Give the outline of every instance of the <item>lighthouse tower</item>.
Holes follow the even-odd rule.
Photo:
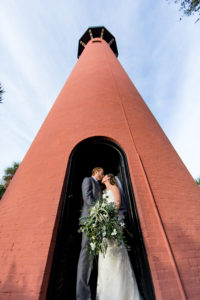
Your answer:
[[[127,225],[132,233],[130,258],[143,299],[173,300],[200,299],[200,191],[198,187],[152,114],[117,59],[118,51],[114,36],[104,27],[90,27],[79,40],[78,61],[29,149],[0,203],[0,300],[12,300],[75,299],[76,272],[80,246],[80,235],[77,231],[82,202],[81,195],[81,182],[85,176],[89,176],[93,167],[102,166],[106,172],[112,172],[120,177],[125,192],[128,211]]]

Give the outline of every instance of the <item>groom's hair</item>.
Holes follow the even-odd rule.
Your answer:
[[[92,176],[96,174],[95,173],[96,171],[100,171],[104,169],[101,167],[95,167],[92,171]]]

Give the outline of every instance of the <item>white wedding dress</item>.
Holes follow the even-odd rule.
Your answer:
[[[123,243],[119,248],[114,241],[108,241],[109,245],[106,252],[105,257],[101,253],[99,254],[98,269],[97,292],[96,300],[140,300],[142,299],[140,295],[134,273],[132,269],[127,250]],[[103,197],[107,197],[108,202],[114,202],[114,196],[111,190],[109,190],[103,193]]]

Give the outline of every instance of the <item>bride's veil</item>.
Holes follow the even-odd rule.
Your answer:
[[[121,213],[122,215],[126,213],[127,209],[126,208],[126,199],[125,194],[123,189],[122,184],[118,176],[115,176],[116,180],[118,186],[120,191],[122,205],[121,203],[120,215]]]

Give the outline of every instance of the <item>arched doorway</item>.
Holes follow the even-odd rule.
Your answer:
[[[144,245],[141,229],[135,202],[134,195],[130,178],[126,156],[124,152],[119,145],[108,139],[103,137],[93,137],[85,140],[78,144],[72,152],[68,164],[64,189],[64,194],[62,202],[61,214],[60,214],[54,254],[46,300],[62,300],[64,299],[75,300],[76,280],[77,264],[80,250],[81,236],[78,232],[78,221],[82,205],[81,186],[84,177],[91,176],[91,170],[96,166],[103,166],[105,173],[113,173],[119,177],[122,183],[126,197],[128,211],[127,220],[127,226],[133,235],[133,239],[130,243],[134,245],[129,253],[130,258],[137,280],[140,291],[145,300],[155,299],[154,290],[151,277],[151,274]],[[95,280],[91,284],[94,300],[95,298]],[[94,268],[92,278],[95,278],[96,272]]]

